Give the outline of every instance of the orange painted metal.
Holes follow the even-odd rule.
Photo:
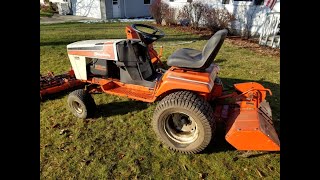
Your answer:
[[[233,94],[234,96],[236,107],[229,110],[229,117],[226,122],[226,134],[225,139],[234,147],[239,150],[249,150],[272,151],[280,151],[280,141],[275,130],[273,125],[272,120],[271,110],[269,104],[265,100],[266,95],[266,91],[270,91],[269,89],[265,89],[262,85],[254,82],[250,82],[246,83],[235,84],[234,87],[242,93],[237,95]]]
[[[162,67],[163,65],[163,64],[160,59],[161,59],[162,55],[163,47],[160,48],[160,53],[158,54],[156,50],[153,48],[153,44],[149,44],[151,45],[148,45],[148,49],[152,64],[156,64],[159,63]]]
[[[49,72],[47,76],[40,76],[40,98],[42,99],[44,96],[57,93],[63,91],[77,87],[83,86],[85,83],[80,80],[77,80],[75,77],[74,72],[75,71],[71,70],[67,73],[55,76],[52,72]]]
[[[217,75],[218,69],[213,65],[203,72],[196,72],[191,70],[183,69],[175,67],[171,67],[163,76],[160,81],[156,84],[154,88],[150,88],[138,85],[126,84],[121,82],[117,79],[110,79],[112,78],[105,79],[96,77],[86,80],[88,83],[100,85],[103,92],[115,95],[124,96],[129,98],[138,100],[146,102],[154,102],[158,97],[163,96],[170,92],[178,90],[187,90],[192,91],[203,97],[208,100],[213,95],[217,95],[221,94],[222,87],[217,86],[217,88],[213,91],[214,82],[213,81]]]
[[[228,142],[238,150],[250,150],[271,151],[280,151],[280,142],[272,124],[260,113],[256,110],[252,110],[240,108],[234,109],[231,117],[227,124],[227,133],[225,137]]]
[[[127,34],[127,39],[140,39],[138,33],[130,26],[126,26],[125,30],[126,36]]]
[[[153,102],[157,99],[154,95],[154,90],[143,86],[123,83],[116,79],[110,79],[112,78],[107,79],[97,78],[93,78],[86,81],[92,84],[95,84],[100,85],[99,91],[114,95],[116,95],[126,97],[137,100],[145,102]]]
[[[186,90],[193,91],[206,98],[208,98],[209,95],[213,88],[214,84],[214,80],[217,76],[218,70],[217,66],[213,65],[212,65],[204,71],[202,72],[193,71],[193,70],[174,67],[169,68],[169,69],[163,76],[160,82],[159,81],[159,86],[156,88],[157,90],[155,94],[156,97],[163,95],[167,95],[165,94],[174,90]]]
[[[242,83],[234,84],[235,89],[239,91],[244,92],[243,94],[247,97],[251,95],[251,93],[245,93],[249,91],[254,92],[251,90],[260,90],[257,92],[261,93],[260,99],[259,100],[260,102],[264,100],[266,97],[266,92],[269,92],[271,96],[272,94],[272,93],[270,89],[268,89],[264,88],[261,84],[254,82],[248,82],[246,83]]]

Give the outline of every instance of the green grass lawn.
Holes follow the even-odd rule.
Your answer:
[[[40,10],[40,17],[52,17],[53,15],[53,13],[52,12],[48,12]]]
[[[261,154],[255,151],[253,156],[241,157],[242,152],[236,150],[225,141],[221,129],[205,151],[199,154],[189,155],[182,154],[171,151],[157,140],[150,123],[156,104],[148,104],[120,97],[104,94],[93,95],[98,108],[97,117],[92,120],[80,120],[74,117],[67,108],[67,99],[68,93],[40,103],[40,179],[202,179],[280,179],[280,153],[267,153]],[[277,132],[280,133],[280,62],[279,58],[261,55],[246,49],[225,42],[216,58],[216,62],[221,66],[220,76],[225,84],[230,85],[234,83],[248,81],[256,81],[271,89],[274,95],[267,98],[270,103]],[[66,45],[76,41],[91,39],[125,38],[124,28],[127,23],[110,23],[92,24],[70,23],[68,24],[40,25],[40,74],[46,74],[49,70],[57,74],[68,71],[71,66],[67,56]],[[183,47],[193,48],[201,50],[206,42],[197,35],[165,27],[160,28],[166,33],[166,37],[155,43],[155,47],[164,46],[163,62],[174,51]],[[174,45],[186,41],[196,41],[190,44]]]

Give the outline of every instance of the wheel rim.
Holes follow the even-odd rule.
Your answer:
[[[79,102],[75,101],[74,102],[73,100],[72,105],[75,111],[79,114],[81,114],[83,112],[83,108],[81,104]]]
[[[185,144],[189,144],[193,142],[197,139],[199,133],[197,124],[193,118],[183,113],[178,112],[180,113],[173,113],[168,116],[165,121],[164,125],[164,129],[167,136],[172,140],[178,143]]]

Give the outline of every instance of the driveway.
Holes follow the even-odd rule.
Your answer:
[[[46,24],[59,23],[70,22],[74,22],[86,20],[100,20],[96,18],[94,18],[86,17],[70,15],[63,15],[55,14],[51,17],[40,17],[40,24]]]

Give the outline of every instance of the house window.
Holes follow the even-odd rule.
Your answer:
[[[144,4],[147,5],[149,5],[151,0],[144,0]]]
[[[263,5],[264,4],[264,0],[255,0],[254,3],[254,5]]]
[[[113,0],[113,5],[117,5],[118,4],[118,0]]]
[[[222,4],[229,4],[230,2],[230,0],[222,0]]]
[[[242,1],[251,1],[252,2],[253,1],[254,3],[254,5],[263,5],[264,1],[265,0],[234,0],[232,0],[237,2]],[[229,2],[229,0],[222,0],[222,2],[226,1]],[[226,4],[228,3],[224,3],[222,4]]]

